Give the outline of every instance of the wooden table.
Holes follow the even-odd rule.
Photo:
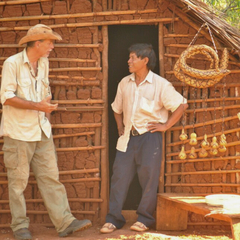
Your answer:
[[[159,193],[158,196],[156,216],[156,230],[187,230],[188,212],[189,211],[206,216],[204,215],[211,213],[211,211],[216,210],[216,207],[209,206],[205,202],[205,196],[191,194],[173,193]],[[232,235],[234,240],[240,240],[240,217],[234,217],[229,215],[223,214],[211,214],[210,217],[225,221],[230,222],[232,231]]]

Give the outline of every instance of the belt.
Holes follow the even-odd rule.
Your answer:
[[[132,136],[136,136],[140,135],[137,130],[133,127],[132,128],[130,132]]]

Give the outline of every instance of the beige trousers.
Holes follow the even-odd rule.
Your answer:
[[[60,232],[66,229],[71,222],[75,219],[71,213],[65,188],[59,181],[59,175],[57,163],[57,158],[52,136],[48,139],[43,132],[42,135],[42,140],[34,142],[26,142],[4,137],[4,143],[3,147],[4,155],[4,162],[7,169],[9,193],[10,208],[12,217],[11,227],[13,231],[23,228],[29,228],[29,219],[26,215],[26,205],[23,193],[27,185],[29,176],[30,169],[30,165],[33,171],[46,208],[53,223],[57,231]]]

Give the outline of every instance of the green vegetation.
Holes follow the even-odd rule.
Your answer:
[[[227,22],[240,30],[240,0],[201,0],[204,2],[210,6],[211,6],[213,12],[219,16],[220,17],[226,19]]]

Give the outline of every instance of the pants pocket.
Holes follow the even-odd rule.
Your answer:
[[[6,168],[12,169],[16,169],[18,166],[18,155],[17,146],[15,147],[11,146],[11,147],[5,145],[4,144],[2,149],[4,153],[4,163]]]

